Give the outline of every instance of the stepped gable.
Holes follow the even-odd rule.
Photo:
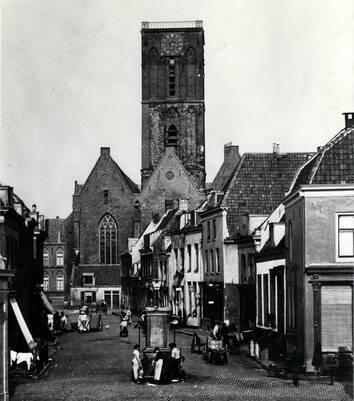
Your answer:
[[[319,148],[317,153],[306,163],[300,169],[294,181],[291,190],[295,189],[301,185],[318,184],[349,184],[354,183],[354,128],[350,127],[342,130],[324,146]]]

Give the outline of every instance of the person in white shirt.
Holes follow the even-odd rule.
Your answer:
[[[142,365],[140,357],[139,348],[138,344],[134,345],[133,353],[132,364],[134,380],[136,383],[139,381],[139,370],[142,369]]]
[[[179,368],[181,360],[181,350],[177,347],[175,343],[170,343],[169,345],[171,349],[171,381],[174,382],[179,380],[178,375]]]

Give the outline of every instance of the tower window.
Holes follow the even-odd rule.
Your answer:
[[[176,74],[175,61],[173,58],[169,60],[169,96],[173,97],[176,96]]]
[[[108,204],[108,190],[104,190],[103,192],[104,196],[104,204]]]
[[[173,125],[172,125],[168,128],[167,135],[167,146],[177,146],[177,128]]]

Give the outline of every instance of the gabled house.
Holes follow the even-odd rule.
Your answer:
[[[44,244],[43,253],[43,262],[44,270],[43,289],[46,295],[50,298],[52,302],[60,307],[62,307],[64,303],[64,298],[68,299],[69,289],[69,284],[70,274],[68,277],[70,261],[70,254],[67,246],[65,224],[66,220],[58,217],[54,219],[46,219],[45,221],[47,236]]]
[[[286,319],[287,349],[293,351],[304,364],[307,372],[313,372],[316,367],[312,363],[315,353],[321,350],[323,354],[337,352],[339,349],[353,351],[353,277],[354,255],[354,113],[345,113],[345,127],[325,145],[319,148],[317,153],[306,163],[301,168],[294,179],[288,194],[283,202],[285,206],[286,240],[286,282],[287,300]]]
[[[177,217],[177,227],[171,234],[171,249],[169,262],[169,271],[170,275],[169,286],[169,292],[172,304],[172,313],[181,317],[184,323],[190,326],[196,327],[200,326],[202,313],[202,293],[203,269],[201,252],[202,246],[202,227],[198,223],[198,217],[196,211],[185,211]]]
[[[226,321],[246,327],[255,323],[256,310],[255,273],[254,255],[256,251],[256,247],[260,240],[257,229],[274,209],[278,206],[288,189],[297,170],[309,157],[309,153],[280,153],[279,148],[275,147],[273,153],[247,153],[242,156],[233,173],[221,191],[213,191],[198,210],[203,230],[204,289],[203,294],[203,306],[216,305],[212,308],[204,309],[208,315],[203,316],[207,326],[213,321]]]
[[[260,242],[256,248],[257,252],[255,255],[256,273],[256,328],[257,335],[256,339],[261,347],[261,352],[259,356],[274,361],[278,361],[282,360],[286,353],[285,346],[285,335],[286,331],[285,320],[286,281],[285,276],[285,212],[284,205],[280,204],[259,228]]]

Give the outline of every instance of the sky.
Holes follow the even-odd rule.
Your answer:
[[[140,185],[141,149],[141,64],[140,31],[142,21],[203,20],[205,35],[205,124],[207,181],[212,181],[223,160],[223,144],[230,142],[240,147],[240,152],[272,152],[272,143],[280,143],[280,152],[314,151],[333,137],[345,125],[341,112],[354,112],[354,2],[350,0],[217,0],[149,0],[2,0],[2,79],[1,83],[2,101],[0,151],[0,184],[13,186],[16,193],[30,206],[34,203],[47,218],[66,217],[71,213],[74,182],[84,183],[100,154],[100,147],[109,145],[113,158],[136,183]]]

